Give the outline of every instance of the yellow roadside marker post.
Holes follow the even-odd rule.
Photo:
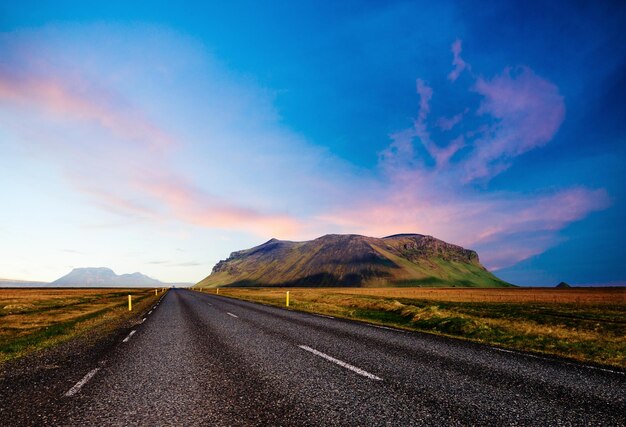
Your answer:
[[[286,293],[286,307],[289,307],[289,304],[290,294],[288,290]]]
[[[128,310],[131,311],[132,311],[132,298],[130,294],[128,296]]]
[[[158,289],[155,289],[155,295],[158,295]]]
[[[219,295],[219,288],[216,288],[216,294]]]

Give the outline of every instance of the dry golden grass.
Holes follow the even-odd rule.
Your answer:
[[[523,289],[427,289],[387,288],[381,289],[361,288],[220,288],[220,295],[281,306],[285,306],[285,292],[290,291],[290,308],[445,335],[526,351],[557,355],[583,361],[626,368],[626,292],[625,288]],[[215,293],[215,289],[203,291]]]
[[[277,301],[283,299],[286,291],[290,291],[292,296],[305,299],[326,294],[339,294],[393,298],[423,299],[437,301],[462,302],[524,303],[561,304],[602,305],[626,305],[626,288],[620,287],[608,288],[568,288],[564,289],[548,288],[220,288],[220,295],[254,295],[264,299]],[[215,293],[216,289],[203,289],[204,292]]]
[[[117,321],[126,319],[149,306],[157,297],[152,289],[91,289],[0,289],[0,362],[20,356],[32,351],[47,347],[66,340],[93,328],[111,326]],[[128,312],[127,301],[129,293],[133,299],[133,312]]]
[[[426,299],[441,301],[468,302],[522,302],[563,304],[564,303],[587,304],[626,304],[626,288],[568,288],[564,289],[548,288],[385,288],[341,288],[333,289],[332,292],[348,294],[379,296],[397,298]]]

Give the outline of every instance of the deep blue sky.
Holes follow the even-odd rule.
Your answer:
[[[231,251],[274,236],[298,240],[333,231],[383,235],[401,231],[430,234],[477,249],[484,263],[504,279],[524,285],[552,285],[562,280],[577,284],[626,282],[625,144],[626,6],[616,2],[460,2],[226,2],[219,4],[156,2],[1,2],[0,7],[0,155],[5,154],[0,184],[5,202],[59,212],[56,218],[2,212],[2,254],[11,255],[12,265],[2,265],[0,277],[55,279],[66,267],[102,263],[174,280],[198,280]],[[41,255],[19,248],[29,221],[37,221],[45,230]],[[145,180],[135,175],[136,161],[165,172]],[[150,143],[157,133],[175,142],[158,156]],[[29,265],[40,264],[45,251],[59,252],[45,268],[29,270]],[[452,78],[454,43],[465,66]],[[120,256],[115,249],[133,238],[134,251]],[[43,164],[52,165],[34,177],[26,172]],[[104,237],[93,223],[116,229]],[[440,121],[460,114],[448,130]],[[442,152],[463,137],[448,157]],[[148,141],[143,149],[129,142]],[[73,236],[58,245],[61,236]]]

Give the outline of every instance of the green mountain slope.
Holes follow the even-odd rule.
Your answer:
[[[211,274],[195,286],[199,287],[248,286],[293,286],[316,287],[348,286],[361,287],[429,286],[496,287],[513,286],[495,277],[481,265],[476,252],[444,242],[433,237],[416,234],[404,234],[378,238],[355,235],[328,235],[306,242],[281,241],[273,239],[257,247],[232,253],[230,257],[216,264]]]

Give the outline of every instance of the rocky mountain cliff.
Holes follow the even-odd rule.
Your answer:
[[[393,286],[449,286],[488,287],[511,286],[493,275],[481,265],[476,252],[432,237],[418,234],[400,234],[381,238],[356,235],[326,235],[310,241],[296,242],[273,239],[257,247],[232,253],[229,258],[216,264],[211,274],[196,285],[202,287],[235,286],[338,286],[372,287]]]

